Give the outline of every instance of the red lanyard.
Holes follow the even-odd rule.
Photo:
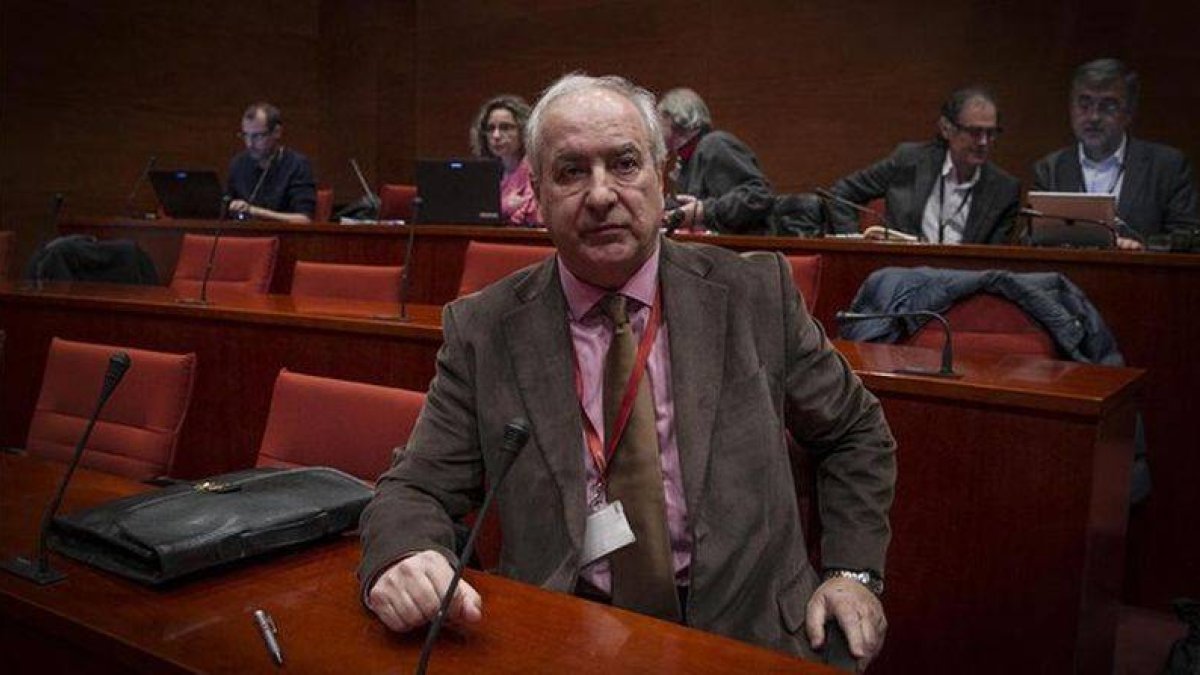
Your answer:
[[[575,365],[575,377],[576,391],[584,423],[586,440],[589,452],[599,474],[601,486],[604,482],[609,463],[628,422],[661,320],[661,305],[659,293],[657,291],[649,320],[639,345],[635,362],[620,403],[611,434],[602,447],[599,431],[594,426],[584,407],[582,377],[577,356]]]

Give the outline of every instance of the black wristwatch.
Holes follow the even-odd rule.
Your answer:
[[[876,596],[882,596],[884,589],[884,582],[882,577],[870,570],[856,570],[837,568],[826,569],[823,575],[823,580],[828,580],[832,578],[846,578],[857,582],[863,585]]]

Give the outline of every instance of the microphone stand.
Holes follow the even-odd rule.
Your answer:
[[[424,675],[437,637],[448,613],[449,608],[464,571],[465,561],[469,559],[473,552],[475,541],[484,521],[488,509],[496,492],[514,463],[517,455],[527,442],[530,434],[528,422],[521,418],[515,418],[505,425],[501,453],[510,457],[501,467],[491,489],[486,492],[484,499],[476,515],[476,519],[456,565],[454,574],[441,601],[439,608],[432,622],[421,652],[418,665],[416,669],[416,675]]]
[[[142,214],[138,214],[134,209],[134,201],[139,190],[148,175],[149,171],[153,169],[157,160],[157,156],[151,155],[147,163],[135,182],[131,191],[127,198],[125,206],[125,211],[127,216],[140,219],[142,218]]]
[[[863,215],[868,215],[876,218],[882,223],[884,232],[884,241],[891,241],[890,231],[895,229],[885,217],[874,211],[840,196],[825,188],[818,187],[814,191],[817,196],[823,200],[831,201],[849,208]]]
[[[0,563],[0,568],[42,586],[58,582],[66,578],[65,573],[51,568],[48,561],[47,542],[50,526],[60,506],[70,480],[80,461],[95,424],[104,406],[113,393],[131,364],[131,360],[127,352],[119,351],[111,355],[98,401],[76,446],[73,455],[56,493],[43,514],[35,555],[33,559],[18,556]]]
[[[225,220],[230,200],[230,196],[226,195],[222,197],[217,227],[214,233],[213,240],[211,244],[201,285],[199,298],[176,298],[176,303],[203,306],[210,304],[207,298],[207,288],[215,263],[215,256],[222,233],[221,225]]]
[[[412,221],[409,225],[409,230],[403,267],[401,273],[399,315],[372,315],[371,319],[405,322],[410,320],[407,309],[410,286],[410,270],[413,259],[413,248],[422,199],[419,195],[413,198],[412,206],[413,216]]]
[[[886,313],[863,313],[840,311],[835,314],[835,320],[839,322],[853,322],[884,319],[894,319],[923,317],[937,320],[941,324],[944,334],[944,341],[941,356],[941,364],[939,370],[933,370],[921,368],[903,368],[892,371],[898,374],[904,374],[951,378],[958,378],[962,375],[953,370],[953,358],[952,335],[949,323],[940,313],[929,311],[921,311]]]
[[[349,161],[364,192],[368,202],[375,209],[375,220],[377,225],[380,218],[381,201],[379,197],[373,193],[360,168],[355,158],[351,158]]]

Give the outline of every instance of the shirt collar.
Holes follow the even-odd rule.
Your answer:
[[[598,302],[612,291],[595,286],[582,280],[572,273],[564,264],[561,256],[557,256],[557,262],[561,285],[568,304],[571,320],[579,321],[595,308]],[[658,264],[661,246],[656,245],[654,252],[617,292],[635,300],[645,306],[651,306],[654,302],[658,281]]]
[[[1128,134],[1123,134],[1121,142],[1116,151],[1111,155],[1098,161],[1088,158],[1084,150],[1082,143],[1077,144],[1077,151],[1081,167],[1091,170],[1104,170],[1115,166],[1119,166],[1123,164],[1127,146]]]
[[[959,189],[970,189],[976,184],[980,177],[982,172],[982,167],[977,167],[972,177],[966,182],[959,183],[953,169],[954,167],[949,151],[947,151],[944,160],[941,172],[941,178],[950,185]]]
[[[676,154],[678,155],[680,161],[686,163],[694,153],[700,141],[706,133],[706,130],[701,130],[686,143],[680,147]]]

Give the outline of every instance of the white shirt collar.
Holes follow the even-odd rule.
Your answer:
[[[981,176],[982,168],[977,167],[972,177],[967,181],[960,184],[957,180],[957,176],[954,170],[954,165],[948,150],[945,155],[940,177],[945,181],[945,183],[955,189],[971,189],[977,182]]]

